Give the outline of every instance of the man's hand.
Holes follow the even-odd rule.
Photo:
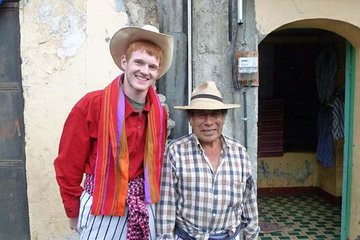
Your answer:
[[[78,218],[69,218],[69,225],[71,230],[75,230],[76,231],[77,230],[77,226]]]

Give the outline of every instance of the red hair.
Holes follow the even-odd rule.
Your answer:
[[[133,52],[140,50],[140,51],[144,51],[151,56],[154,56],[158,61],[159,59],[159,65],[161,66],[163,58],[163,52],[161,48],[157,45],[151,42],[147,41],[137,41],[130,43],[126,51],[125,56],[127,60],[131,58]]]

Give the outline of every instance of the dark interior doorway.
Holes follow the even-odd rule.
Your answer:
[[[279,142],[278,149],[273,149],[274,153],[266,149],[266,141],[264,145],[259,144],[259,156],[273,156],[287,152],[299,151],[308,152],[315,152],[317,145],[318,112],[321,105],[330,104],[333,99],[337,96],[343,95],[345,81],[344,77],[345,40],[336,34],[327,31],[315,29],[292,29],[276,32],[271,34],[263,40],[259,46],[260,58],[260,75],[261,83],[259,86],[259,122],[266,119],[261,117],[262,109],[266,110],[274,119],[282,119],[274,127],[281,135],[282,142]],[[319,91],[316,78],[317,64],[319,56],[323,50],[330,47],[334,48],[336,52],[338,61],[332,94],[326,102],[319,99]],[[265,123],[259,127],[259,134],[266,134],[267,130],[272,131],[273,129],[265,128],[272,123]]]
[[[316,153],[320,166],[327,168],[333,166],[323,160],[321,151],[324,145],[324,123],[321,119],[326,108],[330,111],[335,99],[339,98],[344,100],[345,77],[345,62],[346,40],[334,33],[319,29],[289,29],[276,31],[267,36],[259,45],[259,102],[258,135],[258,157],[266,158],[267,164],[271,164],[272,157],[280,157],[289,152]],[[341,196],[334,196],[320,185],[314,186],[307,186],[287,187],[274,185],[266,189],[259,188],[259,210],[272,197],[289,197],[289,201],[295,197],[319,197],[324,201],[331,204],[336,210],[337,217],[333,217],[335,230],[328,235],[335,239],[340,237]],[[286,233],[280,231],[273,233],[277,236],[291,236],[296,237],[296,232]],[[329,78],[333,75],[333,82],[325,82],[319,79]],[[331,50],[335,57],[327,55]],[[333,139],[333,143],[344,139]],[[308,235],[309,239],[315,236]],[[308,214],[308,210],[302,214]],[[279,223],[282,219],[277,219]],[[261,235],[265,237],[270,235]]]

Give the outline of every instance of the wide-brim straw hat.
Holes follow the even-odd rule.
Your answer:
[[[173,43],[174,41],[172,36],[166,34],[160,33],[158,29],[151,25],[145,25],[141,28],[132,26],[122,28],[115,33],[111,39],[110,44],[110,51],[114,61],[117,66],[122,70],[124,70],[121,65],[121,57],[126,54],[126,51],[129,45],[133,42],[142,40],[151,42],[155,44],[161,48],[163,52],[163,59],[160,66],[159,74],[157,77],[157,79],[162,77],[169,69],[171,65],[173,56]]]
[[[194,89],[191,95],[191,98],[190,105],[186,106],[174,106],[175,109],[186,110],[214,110],[229,109],[241,107],[240,106],[239,104],[227,104],[223,103],[223,100],[221,95],[215,83],[216,82],[208,81],[203,83]]]

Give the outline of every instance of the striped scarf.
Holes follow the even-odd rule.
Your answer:
[[[97,156],[95,170],[95,182],[92,207],[91,212],[94,215],[104,215],[123,216],[125,211],[129,177],[128,173],[129,163],[129,154],[127,144],[127,138],[125,129],[125,95],[122,86],[123,74],[117,78],[104,89],[104,94],[99,123]],[[159,99],[154,89],[151,86],[148,91],[148,100],[150,100],[150,108],[147,119],[146,138],[144,157],[144,185],[145,199],[146,203],[151,204],[158,202],[160,193],[160,179],[166,135],[166,125],[167,113],[164,107],[162,107]]]

